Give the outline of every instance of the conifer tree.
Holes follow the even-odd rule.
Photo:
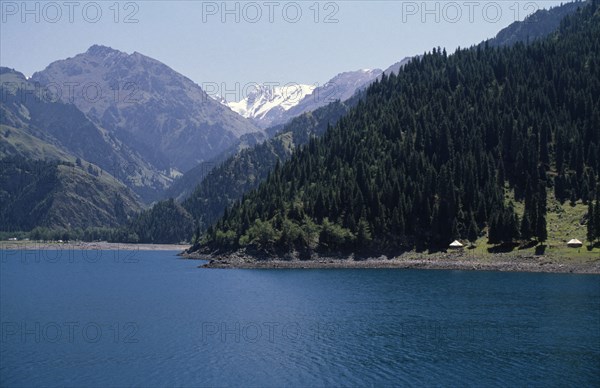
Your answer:
[[[594,205],[593,201],[590,200],[588,204],[587,227],[587,239],[592,246],[596,238],[597,234],[595,227],[596,221]]]

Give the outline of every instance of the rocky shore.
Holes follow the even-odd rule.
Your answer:
[[[557,260],[548,256],[522,255],[515,253],[499,253],[478,257],[465,252],[454,252],[429,254],[410,252],[392,257],[385,256],[366,258],[357,258],[353,256],[343,257],[339,256],[333,257],[314,256],[307,260],[303,260],[293,257],[282,259],[277,259],[266,257],[257,257],[240,251],[224,255],[215,255],[192,253],[183,253],[182,256],[189,259],[205,260],[209,262],[199,266],[203,268],[240,269],[303,269],[378,268],[458,270],[498,271],[519,272],[574,273],[585,274],[600,274],[600,258],[583,262],[570,262],[566,260]]]

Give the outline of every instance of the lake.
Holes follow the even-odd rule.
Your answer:
[[[0,310],[1,319],[0,386],[274,386],[456,385],[481,386],[541,385],[600,386],[600,275],[442,271],[349,269],[309,270],[237,270],[197,269],[200,262],[178,259],[175,252],[47,250],[0,251]]]

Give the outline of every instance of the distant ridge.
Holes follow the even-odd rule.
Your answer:
[[[525,43],[532,42],[545,37],[551,33],[556,31],[564,17],[575,12],[579,8],[584,7],[589,1],[579,1],[570,2],[547,10],[541,9],[530,15],[523,21],[518,21],[501,30],[495,37],[486,41],[481,44],[487,44],[494,47],[514,45],[519,42]]]

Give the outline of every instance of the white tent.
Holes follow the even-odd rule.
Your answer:
[[[583,245],[583,244],[580,240],[576,239],[572,239],[566,244],[570,247],[575,248],[582,247]]]
[[[454,240],[449,246],[449,248],[454,249],[459,249],[464,247],[464,245],[457,240]]]

